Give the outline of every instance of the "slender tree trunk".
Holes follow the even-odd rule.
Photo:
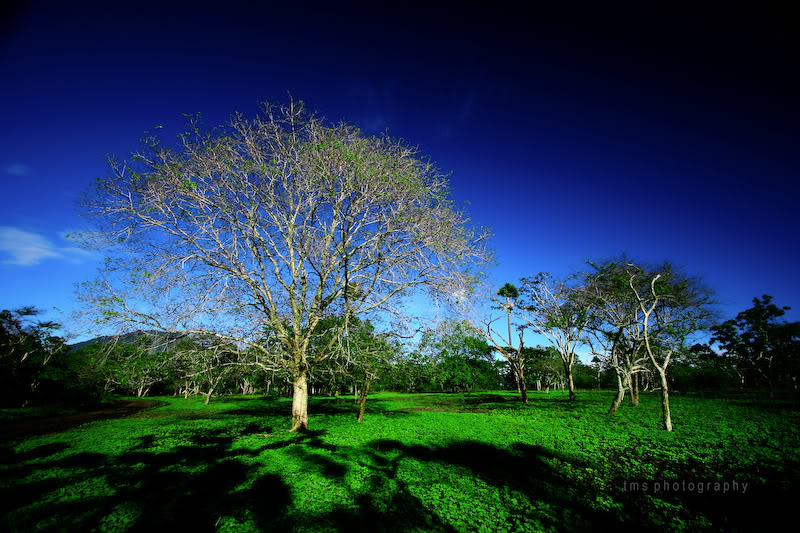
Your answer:
[[[210,387],[208,391],[204,396],[205,396],[204,401],[204,405],[208,405],[210,403],[210,399],[213,393],[214,389],[214,387]]]
[[[188,399],[189,391],[189,383],[190,382],[186,381],[184,383],[184,399]]]
[[[371,383],[371,380],[366,380],[362,387],[359,405],[359,412],[357,422],[362,422],[365,411],[366,403]]]
[[[769,389],[770,399],[774,399],[774,386],[773,379],[772,362],[772,358],[769,359],[768,374],[768,383]]]
[[[661,379],[662,415],[662,421],[665,430],[672,431],[673,429],[671,418],[669,403],[669,393],[666,372],[659,370],[659,372]]]
[[[524,404],[528,404],[528,400],[527,387],[525,382],[524,375],[523,371],[521,367],[518,363],[514,363],[514,370],[522,400]]]
[[[609,410],[609,414],[616,414],[617,411],[624,398],[625,392],[625,385],[621,375],[617,370],[617,384],[618,386],[616,395]]]
[[[292,413],[293,421],[290,431],[302,432],[308,430],[308,395],[307,370],[303,367],[295,373],[293,384],[293,390]]]

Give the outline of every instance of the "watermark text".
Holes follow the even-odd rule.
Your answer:
[[[724,494],[733,493],[737,493],[746,494],[749,482],[733,481],[669,480],[645,480],[629,481],[627,480],[623,482],[623,490],[627,492],[642,492],[655,494],[678,493],[684,493],[691,492],[699,494],[708,493],[720,493]]]

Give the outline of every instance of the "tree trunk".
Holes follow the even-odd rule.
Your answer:
[[[210,399],[213,393],[214,388],[212,386],[205,395],[204,401],[204,405],[208,405],[210,403]]]
[[[308,430],[308,397],[307,370],[303,368],[295,373],[295,377],[293,383],[293,390],[292,413],[293,421],[290,431],[295,432],[302,432]]]
[[[774,385],[773,380],[772,363],[772,359],[770,356],[769,360],[768,373],[768,383],[769,389],[770,399],[774,399]]]
[[[573,377],[571,365],[570,365],[565,362],[564,363],[565,372],[566,376],[567,384],[569,388],[569,401],[575,401],[576,397]]]
[[[184,386],[185,384],[184,393],[184,399],[188,399],[189,391],[189,382],[187,381],[185,381]]]
[[[665,430],[669,431],[673,430],[671,419],[669,404],[669,396],[666,372],[659,370],[659,372],[661,379],[662,413],[662,421]]]
[[[630,405],[634,407],[639,405],[639,373],[632,373],[630,381]]]
[[[624,398],[625,392],[625,388],[623,380],[618,371],[617,373],[617,382],[618,386],[617,393],[615,397],[609,410],[609,414],[616,414],[617,411]]]
[[[524,377],[523,371],[520,365],[515,364],[515,374],[518,380],[518,385],[522,400],[524,404],[528,404],[528,399],[527,388]]]
[[[362,388],[361,393],[359,405],[359,412],[357,422],[362,422],[365,411],[367,397],[371,383],[371,380],[366,380]]]

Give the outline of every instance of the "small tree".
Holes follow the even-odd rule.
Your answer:
[[[101,180],[83,205],[100,221],[110,257],[97,282],[84,285],[79,295],[97,321],[119,328],[141,327],[206,336],[247,347],[267,358],[280,357],[293,376],[292,431],[308,428],[308,379],[309,371],[329,357],[333,350],[320,350],[311,358],[307,352],[318,323],[327,316],[346,316],[342,330],[350,318],[380,311],[404,314],[398,302],[405,295],[422,288],[442,298],[468,295],[479,274],[471,268],[490,258],[481,241],[488,233],[467,228],[468,219],[449,201],[448,180],[414,148],[388,137],[368,137],[348,124],[331,125],[304,110],[302,102],[281,106],[264,105],[264,115],[250,121],[236,114],[226,127],[206,135],[191,119],[189,132],[180,136],[178,147],[168,147],[152,136],[130,162],[110,160],[112,175]],[[259,343],[264,329],[272,328],[283,349],[276,351]]]
[[[113,343],[106,347],[108,352],[104,359],[104,373],[115,387],[129,391],[139,397],[146,396],[153,386],[165,380],[168,376],[167,367],[170,362],[170,353],[151,350],[146,344],[146,340],[143,336],[137,343],[121,342]]]
[[[629,287],[639,306],[641,322],[640,323],[646,352],[660,379],[662,406],[662,420],[664,428],[669,432],[673,429],[669,404],[669,386],[667,376],[667,370],[673,356],[689,349],[688,341],[691,334],[709,327],[712,314],[710,309],[711,293],[694,279],[677,274],[671,265],[665,264],[655,269],[646,270],[635,266],[630,266],[628,271]]]

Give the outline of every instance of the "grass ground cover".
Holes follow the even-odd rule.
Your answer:
[[[572,403],[561,392],[531,393],[531,405],[523,406],[514,394],[502,392],[467,394],[378,394],[370,399],[365,423],[355,424],[356,406],[351,398],[314,398],[311,402],[311,432],[299,435],[288,433],[290,401],[245,397],[220,398],[203,407],[201,398],[157,398],[167,404],[123,418],[90,423],[62,433],[28,439],[3,448],[0,465],[0,529],[8,531],[54,530],[107,531],[173,528],[230,531],[272,530],[523,531],[590,530],[631,524],[644,530],[761,530],[790,516],[800,475],[800,402],[789,400],[766,401],[755,397],[713,398],[674,397],[672,408],[676,429],[672,434],[660,430],[659,397],[643,395],[640,408],[625,407],[615,416],[606,415],[612,392],[585,391]],[[668,488],[664,481],[695,483],[695,490]]]

